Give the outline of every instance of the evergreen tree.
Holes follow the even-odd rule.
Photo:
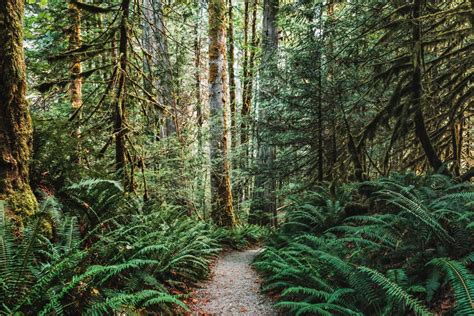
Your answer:
[[[211,162],[212,160],[211,177],[212,201],[212,218],[217,225],[233,227],[235,223],[228,157],[227,124],[227,115],[226,111],[228,106],[227,97],[228,90],[226,50],[226,6],[224,0],[212,0],[209,4],[209,86],[210,130]]]

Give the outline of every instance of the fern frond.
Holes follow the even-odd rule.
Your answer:
[[[447,258],[434,258],[427,265],[432,265],[441,269],[446,273],[449,281],[454,290],[456,301],[455,311],[460,315],[468,315],[474,313],[474,276],[464,265],[457,261]]]
[[[370,278],[378,285],[384,289],[388,296],[397,301],[404,304],[408,307],[414,312],[418,315],[432,315],[424,305],[419,301],[413,297],[397,284],[393,282],[386,277],[381,273],[377,271],[364,266],[361,266],[357,269],[369,275]]]

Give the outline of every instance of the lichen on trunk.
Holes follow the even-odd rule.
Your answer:
[[[24,10],[24,2],[20,0],[1,0],[0,5],[0,128],[0,199],[7,201],[11,217],[20,223],[25,217],[33,215],[37,207],[37,202],[29,184],[29,163],[32,147],[32,124],[26,97],[26,71],[23,48],[23,35],[22,26]]]
[[[81,163],[81,151],[80,138],[81,134],[80,125],[82,101],[82,79],[81,75],[82,69],[81,58],[77,55],[71,55],[71,65],[70,72],[71,80],[69,90],[71,101],[71,110],[72,114],[76,119],[72,135],[78,143],[72,154],[72,162]],[[81,44],[81,13],[78,7],[73,2],[69,2],[69,8],[70,27],[69,34],[69,49],[72,50],[80,48]]]

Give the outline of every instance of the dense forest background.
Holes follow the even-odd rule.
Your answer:
[[[470,181],[474,174],[473,40],[474,2],[466,0],[305,0],[297,1],[261,0],[178,0],[0,0],[0,297],[2,313],[54,314],[153,311],[168,314],[185,312],[187,290],[209,274],[209,265],[223,247],[243,248],[264,240],[266,249],[254,264],[265,280],[264,290],[276,297],[277,307],[290,314],[326,315],[345,314],[391,315],[455,313],[461,315],[474,314],[474,190]]]

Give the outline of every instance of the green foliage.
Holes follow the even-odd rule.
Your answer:
[[[358,267],[359,270],[368,274],[370,278],[374,282],[386,291],[388,297],[407,306],[412,310],[418,315],[432,315],[420,302],[405,291],[402,287],[388,279],[384,275],[377,271],[363,266]]]
[[[228,235],[237,238],[246,238],[247,242],[252,242],[260,237],[257,227],[245,227],[229,233],[179,213],[174,208],[160,209],[152,204],[144,206],[139,199],[127,197],[118,182],[98,179],[82,181],[65,188],[63,205],[69,205],[68,210],[52,197],[45,199],[40,210],[22,232],[21,238],[14,237],[16,233],[2,210],[0,228],[0,298],[3,303],[2,311],[6,313],[25,312],[42,315],[80,313],[95,315],[104,315],[116,312],[132,313],[140,309],[171,314],[178,308],[188,310],[179,294],[171,294],[185,291],[188,286],[201,280],[209,275],[209,264],[221,250],[218,239]],[[43,228],[46,224],[54,228],[52,237],[47,235]],[[88,225],[88,231],[81,233],[79,225]]]
[[[214,238],[221,244],[228,247],[235,249],[244,249],[248,247],[252,246],[261,242],[268,236],[270,232],[268,228],[256,225],[247,224],[245,225],[238,225],[231,229],[221,228],[217,228],[214,233]]]
[[[290,197],[294,204],[286,212],[284,222],[278,232],[269,240],[267,249],[253,263],[265,278],[264,290],[278,295],[277,307],[294,314],[309,315],[357,314],[380,315],[405,315],[411,313],[428,316],[438,310],[444,298],[453,293],[457,302],[451,311],[458,315],[472,314],[473,282],[472,264],[474,237],[470,228],[474,211],[470,202],[474,188],[470,185],[458,185],[448,178],[439,175],[424,177],[395,174],[391,177],[343,187],[335,197],[323,189],[313,193]]]
[[[455,310],[458,315],[467,315],[474,312],[474,275],[461,263],[455,260],[448,258],[436,258],[431,260],[428,264],[433,266],[445,272],[449,282],[453,288],[456,299],[456,305]]]

